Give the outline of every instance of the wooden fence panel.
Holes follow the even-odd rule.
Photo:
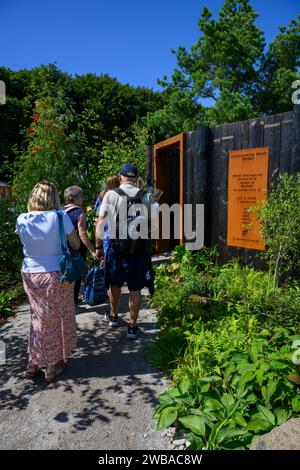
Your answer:
[[[194,131],[186,134],[185,202],[190,204],[205,203],[205,245],[218,245],[221,251],[221,260],[225,261],[233,257],[238,257],[246,264],[250,264],[262,267],[262,261],[258,258],[261,251],[227,246],[227,223],[229,151],[269,146],[269,154],[268,189],[273,180],[281,173],[288,173],[293,174],[300,171],[300,105],[296,105],[293,111],[224,125],[213,128],[200,127]],[[149,173],[153,182],[153,152],[147,165],[151,167]],[[193,230],[195,230],[195,210],[193,216]]]
[[[281,174],[286,173],[290,173],[291,167],[291,146],[293,138],[293,124],[294,120],[293,112],[282,113],[281,132],[281,139],[280,154],[279,169]]]
[[[209,197],[211,200],[211,236],[210,234],[211,245],[217,245],[220,241],[218,236],[219,232],[219,216],[220,194],[220,163],[221,141],[221,135],[222,129],[220,125],[212,130],[213,142],[212,146],[211,159],[211,166],[209,186]]]
[[[293,138],[291,152],[291,159],[290,170],[291,174],[296,174],[294,173],[300,172],[300,105],[298,105],[294,107],[293,119]]]
[[[222,126],[221,135],[220,169],[220,191],[219,214],[219,232],[218,237],[219,241],[223,247],[222,254],[221,258],[225,261],[230,257],[229,253],[230,249],[227,245],[227,226],[228,204],[228,184],[229,162],[229,152],[234,149],[234,134],[235,124],[231,123],[224,126]]]

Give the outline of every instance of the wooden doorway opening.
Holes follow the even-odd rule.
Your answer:
[[[157,242],[157,250],[159,253],[173,250],[177,244],[184,244],[184,229],[183,225],[184,215],[183,211],[184,207],[184,180],[185,158],[185,134],[181,133],[173,137],[154,145],[154,187],[162,190],[163,194],[160,200],[160,204],[167,204],[171,206],[176,203],[181,205],[181,213],[179,223],[179,239],[174,237],[174,224],[178,222],[171,217],[171,227],[170,240],[163,239],[160,232],[160,236]]]

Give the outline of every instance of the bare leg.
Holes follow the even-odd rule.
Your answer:
[[[141,291],[130,291],[129,299],[130,319],[129,323],[131,327],[135,327],[137,322],[138,315],[141,303]]]
[[[110,303],[110,312],[112,316],[116,316],[118,312],[118,307],[121,294],[121,288],[116,286],[110,286],[110,288],[108,292],[109,293]]]

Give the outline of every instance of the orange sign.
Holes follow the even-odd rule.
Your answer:
[[[260,201],[265,200],[268,177],[268,169],[269,147],[233,151],[229,152],[229,170],[228,193],[228,218],[227,245],[232,246],[261,250],[265,250],[265,239],[260,235],[259,228],[259,221],[255,219],[252,213],[247,212],[249,208],[254,206]]]

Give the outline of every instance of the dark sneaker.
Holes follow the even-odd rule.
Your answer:
[[[129,325],[128,326],[127,339],[135,339],[137,338],[138,326],[132,327]]]
[[[109,326],[113,326],[115,327],[119,325],[118,319],[118,315],[113,316],[109,311],[105,313],[105,319],[109,322]]]

